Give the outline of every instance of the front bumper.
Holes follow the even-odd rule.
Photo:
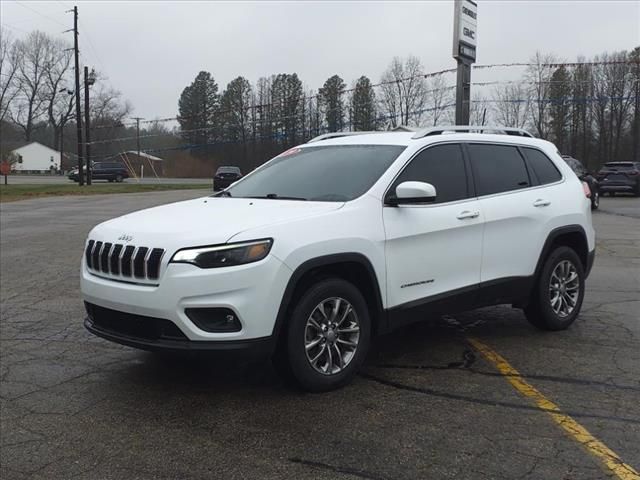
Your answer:
[[[85,318],[84,323],[86,329],[97,336],[116,343],[140,349],[152,351],[181,352],[219,352],[240,354],[244,357],[257,357],[268,356],[275,350],[275,336],[247,340],[225,341],[191,341],[187,339],[173,339],[160,336],[150,339],[148,335],[138,335],[110,329],[99,323],[90,315]],[[160,319],[153,319],[145,317],[150,320],[162,320]]]
[[[169,264],[164,269],[158,285],[146,285],[127,283],[100,277],[88,272],[83,258],[81,277],[81,291],[83,300],[88,304],[109,311],[114,315],[132,320],[145,319],[168,321],[177,328],[179,334],[170,337],[137,335],[126,329],[105,328],[89,316],[84,323],[88,330],[104,338],[123,344],[146,349],[191,350],[208,350],[251,349],[258,344],[269,344],[274,332],[275,322],[286,285],[292,270],[270,254],[264,260],[246,265],[209,269],[203,269],[187,264]],[[233,311],[240,323],[242,329],[232,332],[208,332],[198,328],[184,311],[189,308],[225,308]]]

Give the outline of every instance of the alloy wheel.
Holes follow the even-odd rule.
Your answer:
[[[332,297],[321,301],[313,310],[307,320],[305,328],[305,349],[307,358],[311,366],[318,372],[324,375],[336,375],[345,369],[353,359],[357,350],[360,336],[360,327],[357,313],[351,304],[346,299],[339,297]]]
[[[580,292],[580,280],[578,272],[574,264],[568,260],[563,260],[556,265],[551,275],[549,286],[549,299],[552,310],[560,317],[564,318],[570,315],[574,310],[577,304]]]

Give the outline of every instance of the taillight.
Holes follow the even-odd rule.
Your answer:
[[[636,170],[628,172],[629,175],[638,175],[640,172]]]
[[[589,198],[591,197],[591,193],[590,188],[587,182],[582,182],[583,190],[584,193],[587,198]]]

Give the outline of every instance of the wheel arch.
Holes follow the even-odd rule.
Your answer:
[[[290,277],[281,300],[273,331],[273,335],[279,342],[287,322],[290,309],[311,285],[320,279],[326,277],[338,277],[350,282],[361,292],[367,302],[372,323],[372,335],[376,334],[386,330],[386,322],[379,283],[373,266],[369,259],[361,253],[352,252],[326,255],[309,259],[296,268]]]
[[[586,232],[582,226],[576,224],[559,227],[552,230],[547,237],[544,244],[536,266],[534,278],[538,278],[544,264],[549,255],[555,247],[562,246],[566,246],[571,248],[578,254],[585,272],[588,272],[590,264],[589,259],[589,250]]]

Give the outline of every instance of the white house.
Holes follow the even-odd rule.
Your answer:
[[[12,170],[16,172],[29,173],[49,173],[57,171],[60,167],[60,163],[61,153],[37,142],[33,142],[12,151],[17,157],[17,162],[12,165]]]

